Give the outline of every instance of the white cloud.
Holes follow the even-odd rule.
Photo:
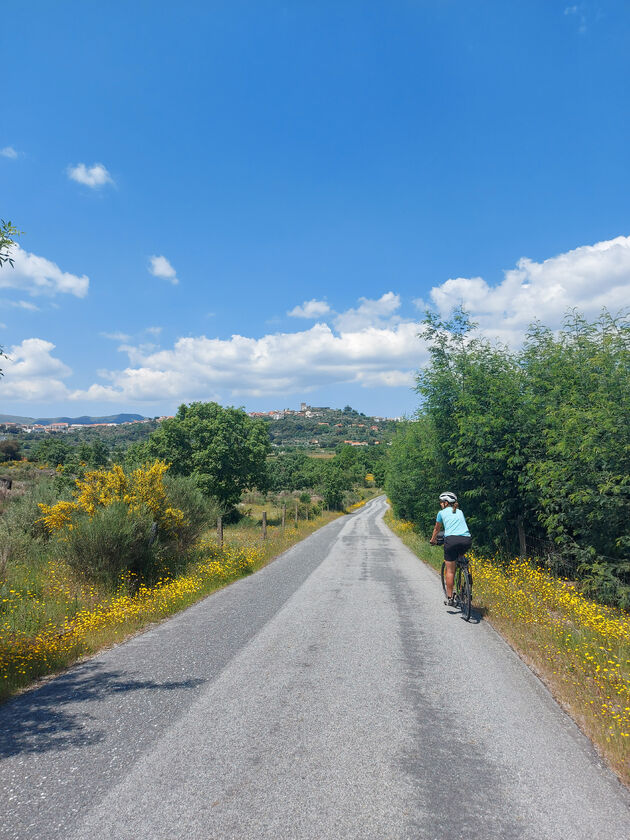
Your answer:
[[[0,155],[10,159],[14,159],[18,158],[18,153],[12,146],[8,146],[0,149]]]
[[[360,305],[356,308],[352,308],[337,316],[335,323],[336,328],[341,332],[356,331],[371,326],[379,326],[390,325],[398,320],[393,314],[400,308],[400,296],[390,291],[384,294],[378,300],[359,298]]]
[[[157,337],[162,333],[163,327],[159,326],[150,326],[145,329],[145,332]]]
[[[42,294],[53,295],[59,293],[71,294],[81,298],[87,294],[89,285],[89,279],[86,275],[78,276],[61,270],[57,264],[45,258],[23,250],[17,243],[10,251],[14,264],[12,268],[7,262],[0,269],[0,288],[15,288],[33,295]]]
[[[418,325],[408,320],[389,327],[369,326],[357,331],[336,334],[330,326],[320,323],[305,332],[269,334],[257,339],[236,335],[227,340],[202,336],[179,339],[172,349],[152,351],[145,347],[126,347],[131,365],[123,370],[105,372],[106,384],[95,384],[84,391],[77,391],[71,396],[76,400],[86,399],[133,402],[166,400],[219,399],[221,395],[253,397],[277,394],[306,393],[320,387],[342,383],[364,385],[408,386],[413,380],[412,372],[422,363],[424,354],[417,338]]]
[[[113,341],[124,342],[129,342],[131,338],[128,334],[116,331],[112,332],[101,332],[100,334],[101,336]]]
[[[150,261],[149,270],[152,275],[161,278],[169,280],[173,285],[177,285],[179,281],[176,275],[176,271],[167,258],[163,256],[154,256],[156,255],[150,257]]]
[[[102,163],[94,163],[91,167],[87,167],[84,163],[80,163],[75,166],[68,166],[67,173],[69,178],[81,184],[94,189],[98,189],[108,184],[114,184],[114,181],[108,171]]]
[[[411,370],[405,371],[393,369],[379,372],[361,372],[358,376],[357,381],[365,387],[405,387],[409,388],[413,387],[415,380],[415,371]]]
[[[30,302],[22,300],[16,301],[6,299],[2,299],[0,302],[0,306],[10,307],[23,309],[29,311],[40,311],[40,308],[34,304]]]
[[[287,312],[288,316],[293,317],[311,319],[316,319],[330,312],[330,307],[327,302],[314,299],[305,302],[300,306],[296,306],[291,310]]]
[[[587,317],[596,317],[604,307],[616,313],[630,302],[630,237],[621,236],[614,239],[580,247],[541,262],[536,262],[526,258],[519,259],[515,268],[505,272],[503,281],[498,286],[491,286],[481,277],[450,279],[431,290],[431,299],[443,316],[451,311],[454,304],[461,303],[487,335],[498,338],[510,344],[516,344],[521,341],[529,324],[537,319],[550,328],[559,328],[568,308],[575,307]]]
[[[142,364],[145,358],[155,352],[159,349],[159,345],[149,342],[145,342],[137,345],[126,344],[122,344],[116,349],[120,352],[127,354],[131,364]]]
[[[586,16],[584,4],[580,4],[578,5],[572,5],[564,8],[564,16],[572,16],[576,17],[579,23],[578,30],[581,34],[587,31],[587,16]]]
[[[70,368],[52,355],[55,344],[38,338],[29,338],[7,350],[8,358],[3,360],[3,371],[2,394],[4,399],[9,398],[20,400],[57,400],[69,397],[67,387],[61,380],[68,377],[72,372]]]
[[[171,348],[159,349],[155,344],[131,342],[125,334],[108,333],[108,337],[124,342],[117,348],[129,357],[125,368],[98,371],[99,380],[85,389],[67,391],[62,381],[68,369],[51,355],[54,346],[45,341],[33,346],[24,341],[21,353],[36,371],[24,376],[21,394],[26,400],[29,389],[38,396],[48,387],[37,373],[48,365],[55,395],[78,401],[99,401],[123,404],[156,403],[215,399],[222,401],[305,393],[334,385],[359,385],[365,387],[410,387],[414,372],[426,362],[428,352],[417,336],[420,326],[413,320],[400,316],[401,298],[391,290],[377,299],[360,298],[357,306],[334,316],[333,323],[315,323],[310,329],[281,333],[270,333],[257,338],[237,335],[224,339],[203,336],[179,338]],[[445,316],[461,301],[486,334],[514,345],[521,341],[530,322],[537,318],[552,328],[560,327],[567,308],[574,306],[592,319],[604,306],[615,312],[630,302],[630,236],[584,246],[540,262],[524,258],[504,274],[503,281],[492,287],[483,277],[453,278],[433,288],[427,298]],[[142,334],[146,337],[159,334],[158,328],[146,328]],[[18,387],[14,376],[11,388]]]

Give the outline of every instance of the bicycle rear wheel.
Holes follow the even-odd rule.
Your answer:
[[[459,604],[463,617],[466,621],[470,620],[472,601],[472,580],[470,572],[467,566],[458,568],[457,585]]]

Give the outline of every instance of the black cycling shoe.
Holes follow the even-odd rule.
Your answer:
[[[452,607],[455,606],[455,600],[454,596],[452,596],[443,601],[446,606]]]

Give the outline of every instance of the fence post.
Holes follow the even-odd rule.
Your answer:
[[[267,534],[267,514],[265,510],[263,510],[262,515],[262,538],[266,540]]]
[[[517,525],[519,541],[519,549],[521,558],[525,558],[527,553],[526,541],[526,537],[522,517],[518,515],[517,520]]]
[[[282,527],[283,531],[285,529],[286,513],[286,504],[283,504],[282,509]]]
[[[220,547],[224,546],[223,545],[223,527],[222,516],[218,516],[217,521],[217,540]]]

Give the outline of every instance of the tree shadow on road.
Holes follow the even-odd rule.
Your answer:
[[[131,678],[121,671],[109,670],[99,663],[91,662],[83,665],[9,701],[0,708],[0,759],[26,753],[38,753],[93,745],[104,740],[107,734],[101,727],[104,719],[98,713],[98,703],[118,694],[122,695],[132,692],[164,692],[187,691],[197,687],[205,681],[198,679],[164,682]],[[100,708],[109,712],[104,702]]]

